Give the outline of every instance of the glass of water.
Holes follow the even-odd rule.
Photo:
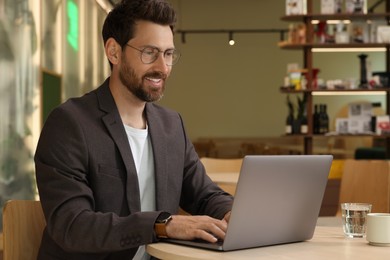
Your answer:
[[[362,203],[341,203],[342,220],[344,233],[347,237],[354,238],[360,238],[365,237],[366,233],[366,220],[367,214],[371,212],[372,204]]]

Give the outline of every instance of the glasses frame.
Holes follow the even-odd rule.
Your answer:
[[[176,56],[177,54],[177,58],[176,59],[172,59],[172,61],[175,61],[171,64],[168,64],[166,63],[167,66],[172,66],[176,64],[179,60],[181,56],[181,53],[176,49],[168,49],[164,51],[163,51],[158,48],[153,46],[149,46],[145,47],[142,49],[137,48],[127,43],[126,42],[126,46],[131,47],[131,48],[140,52],[140,58],[143,64],[151,64],[155,62],[158,58],[158,54],[161,53],[163,53],[164,61],[166,61],[165,57],[166,57],[167,52],[172,51],[173,51]],[[157,52],[154,59],[150,62],[146,62],[143,60],[143,56],[145,52],[146,48],[147,49],[150,48],[156,50],[157,50]]]

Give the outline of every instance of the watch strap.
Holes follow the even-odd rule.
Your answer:
[[[172,215],[167,212],[162,212],[157,219],[154,225],[155,232],[158,238],[167,238],[166,226],[168,222],[172,220]]]
[[[156,234],[158,238],[168,238],[166,230],[166,224],[164,223],[155,223],[154,227],[155,229]]]

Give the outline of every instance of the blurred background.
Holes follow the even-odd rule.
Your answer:
[[[286,102],[287,94],[279,92],[287,73],[287,64],[294,63],[304,67],[303,50],[283,50],[278,45],[282,36],[286,39],[289,23],[280,19],[286,12],[286,2],[269,0],[170,0],[178,13],[177,32],[175,36],[175,44],[182,54],[181,60],[173,69],[173,73],[168,81],[165,95],[160,104],[178,111],[183,116],[189,136],[194,142],[200,154],[218,157],[238,157],[250,153],[303,154],[303,136],[285,136],[285,126],[288,109]],[[8,199],[28,199],[36,197],[33,157],[39,134],[45,119],[52,108],[72,97],[80,96],[99,86],[110,73],[108,63],[104,55],[101,28],[107,13],[117,1],[99,0],[0,0],[0,100],[0,206]],[[325,80],[334,79],[359,79],[359,52],[345,53],[313,53],[314,67],[321,68],[318,77]],[[372,145],[372,138],[329,137],[321,136],[314,138],[315,153],[331,153],[340,158],[353,157],[355,147]],[[334,131],[334,118],[344,115],[349,103],[356,102],[378,102],[381,108],[386,109],[386,96],[356,96],[315,96],[313,102],[327,105],[330,131]],[[369,52],[367,57],[372,71],[386,71],[386,58],[384,52]],[[182,33],[191,30],[219,30],[225,33]],[[241,30],[260,30],[252,33],[238,32]],[[235,44],[229,46],[230,35],[234,38]],[[319,12],[317,0],[313,8]],[[296,96],[292,94],[291,99],[296,103]],[[378,11],[384,10],[384,6],[379,6]],[[231,35],[229,31],[238,31]]]

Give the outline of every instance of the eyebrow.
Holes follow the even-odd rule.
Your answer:
[[[171,50],[176,50],[176,49],[175,47],[164,49],[166,50],[162,50],[156,46],[150,45],[144,45],[139,47],[142,49],[149,48],[154,48],[160,51],[164,51],[163,52]]]

